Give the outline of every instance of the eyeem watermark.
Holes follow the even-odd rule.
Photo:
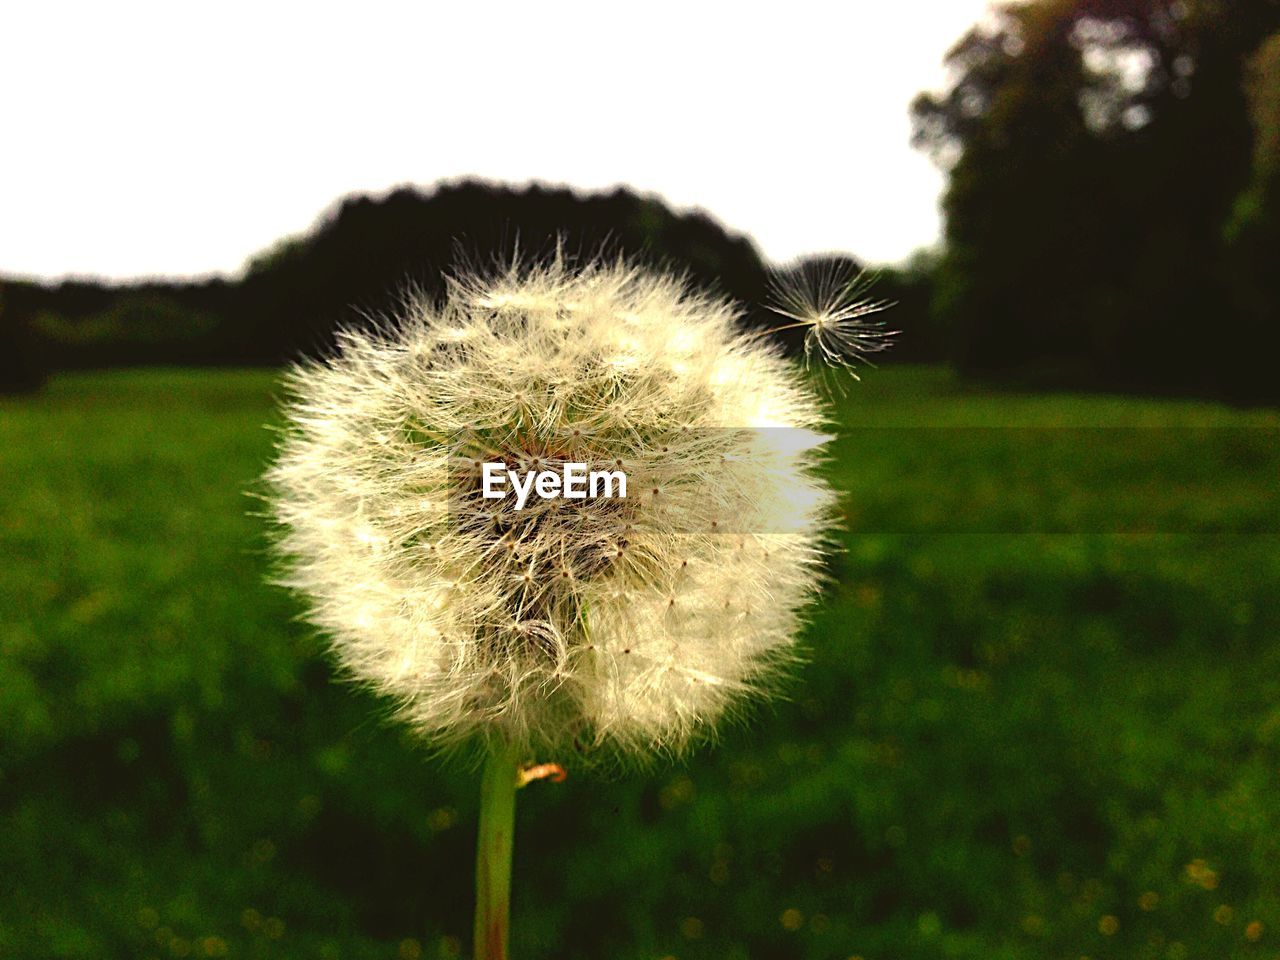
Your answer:
[[[626,474],[620,470],[590,470],[585,462],[564,462],[559,470],[517,471],[500,462],[485,462],[482,467],[482,495],[483,499],[498,500],[506,498],[508,486],[515,494],[515,510],[523,510],[532,492],[542,499],[563,498],[567,499],[606,498],[626,498]]]

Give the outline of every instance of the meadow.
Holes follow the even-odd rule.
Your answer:
[[[518,958],[904,959],[1280,957],[1280,414],[1185,401],[989,392],[965,386],[942,368],[888,367],[847,388],[829,470],[842,495],[845,531],[804,644],[806,658],[781,695],[685,761],[603,775],[570,768],[566,783],[534,783],[519,796],[512,950]],[[272,372],[147,370],[57,376],[39,396],[0,400],[0,956],[20,958],[448,958],[468,953],[477,774],[433,757],[370,696],[339,680],[295,599],[267,583],[266,529],[250,493],[272,450],[276,380]]]

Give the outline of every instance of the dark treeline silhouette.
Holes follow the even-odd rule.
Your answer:
[[[944,93],[920,95],[913,107],[916,140],[947,169],[945,252],[936,272],[935,316],[949,337],[949,353],[965,372],[1027,382],[1214,394],[1246,401],[1280,398],[1280,380],[1270,368],[1280,342],[1277,144],[1279,3],[1274,0],[1036,0],[1000,8],[993,25],[974,28],[947,55],[956,82]]]
[[[8,338],[6,367],[0,373],[11,389],[34,386],[42,370],[155,363],[274,364],[328,349],[339,326],[358,324],[396,309],[409,287],[433,297],[442,291],[444,276],[459,269],[493,269],[517,257],[532,261],[556,253],[575,259],[620,255],[682,271],[696,285],[733,297],[748,309],[747,323],[768,323],[762,306],[768,295],[769,271],[749,239],[730,234],[705,214],[676,214],[661,202],[620,189],[607,194],[582,196],[567,190],[534,186],[519,190],[477,182],[461,182],[426,192],[403,187],[381,198],[349,197],[307,235],[289,239],[253,259],[240,279],[177,283],[106,284],[72,280],[54,285],[7,281],[0,336]],[[880,282],[877,293],[927,312],[927,298],[891,270]]]
[[[215,363],[249,359],[229,353],[222,341],[223,327],[244,303],[237,284],[220,279],[191,282],[144,282],[113,285],[95,281],[71,280],[52,285],[13,280],[0,281],[0,331],[20,344],[33,371],[48,365],[58,368],[102,367],[156,363]]]
[[[945,241],[940,251],[882,271],[874,295],[898,303],[887,320],[903,332],[887,359],[948,360],[967,374],[1008,383],[1195,394],[1248,402],[1280,401],[1280,378],[1272,371],[1280,337],[1280,0],[1031,0],[998,8],[992,20],[968,32],[947,55],[953,83],[943,92],[923,94],[913,103],[914,142],[934,156],[947,172]],[[344,200],[311,231],[255,257],[240,278],[186,283],[0,283],[0,387],[30,389],[47,369],[146,363],[274,364],[329,348],[336,328],[394,309],[409,282],[430,296],[440,292],[444,275],[467,263],[483,268],[522,256],[546,256],[560,243],[568,255],[586,257],[604,251],[669,266],[745,305],[749,324],[765,324],[769,269],[751,243],[700,214],[677,214],[656,199],[621,190],[602,195],[463,182]]]
[[[297,349],[323,349],[338,322],[352,322],[352,308],[376,313],[394,308],[408,283],[430,296],[440,294],[444,275],[462,266],[485,270],[510,262],[515,255],[532,260],[548,256],[560,245],[567,256],[586,260],[599,253],[627,255],[687,272],[695,283],[714,288],[748,304],[758,302],[764,291],[764,266],[749,240],[731,235],[704,214],[675,214],[660,202],[621,189],[605,195],[580,196],[568,190],[533,187],[520,191],[464,182],[425,194],[409,189],[398,190],[379,200],[363,197],[349,199],[312,236],[283,244],[250,263],[242,290],[256,317],[247,339],[265,348],[269,357],[285,356]]]

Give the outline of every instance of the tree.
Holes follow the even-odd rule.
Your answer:
[[[28,324],[21,318],[10,312],[6,314],[4,300],[4,289],[0,284],[0,395],[26,393],[38,389],[46,378],[40,355]]]
[[[445,274],[471,265],[484,269],[508,261],[517,251],[527,260],[561,249],[569,256],[611,253],[670,266],[696,283],[751,305],[764,302],[767,272],[753,244],[699,213],[676,213],[657,200],[623,190],[583,196],[565,189],[515,188],[465,181],[426,191],[403,187],[383,197],[354,196],[343,200],[307,234],[284,240],[250,261],[244,276],[233,281],[157,282],[110,285],[89,281],[67,281],[53,285],[10,280],[8,327],[0,326],[0,338],[11,339],[18,328],[39,334],[42,355],[52,367],[107,366],[135,363],[274,363],[330,348],[337,328],[396,310],[410,286],[429,296],[441,293]],[[20,355],[34,356],[27,344]]]
[[[1249,183],[1238,199],[1225,236],[1230,253],[1228,267],[1232,296],[1231,302],[1238,313],[1242,339],[1252,346],[1235,393],[1242,400],[1274,399],[1280,391],[1280,378],[1275,371],[1276,357],[1280,355],[1280,32],[1269,37],[1251,61],[1245,82],[1255,134],[1252,171]]]
[[[518,253],[526,260],[553,253],[558,244],[568,256],[591,256],[601,251],[673,266],[694,281],[747,303],[760,303],[765,295],[766,273],[756,250],[747,238],[732,235],[703,214],[676,214],[659,201],[620,189],[611,193],[582,196],[567,190],[534,186],[521,190],[475,182],[444,185],[428,193],[405,187],[382,198],[348,197],[306,237],[285,242],[251,263],[242,287],[245,305],[240,336],[273,358],[327,349],[338,326],[395,310],[410,284],[429,296],[442,293],[444,276],[461,268],[493,269]]]
[[[1129,387],[1221,391],[1232,379],[1237,350],[1221,350],[1211,331],[1223,321],[1222,226],[1248,176],[1252,136],[1241,86],[1246,58],[1264,35],[1280,26],[1280,6],[1272,0],[1037,0],[999,7],[993,23],[972,29],[947,55],[955,82],[944,92],[923,94],[913,103],[914,141],[948,170],[946,252],[939,267],[937,306],[953,336],[957,365],[973,373]]]

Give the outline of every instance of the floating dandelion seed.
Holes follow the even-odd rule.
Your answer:
[[[267,482],[289,585],[301,593],[348,674],[394,699],[403,718],[434,744],[480,741],[486,747],[477,882],[477,957],[504,957],[515,786],[560,770],[553,764],[525,767],[537,753],[602,748],[633,757],[682,750],[749,694],[766,692],[771,678],[790,660],[802,608],[814,596],[833,495],[812,470],[825,419],[819,400],[774,343],[739,332],[733,304],[689,289],[672,276],[615,264],[571,270],[559,261],[547,266],[451,280],[442,306],[418,300],[396,322],[371,331],[345,331],[333,358],[303,364],[290,373],[286,429]],[[523,507],[482,497],[480,479],[486,462],[513,470],[560,469],[570,462],[626,471],[626,498],[534,499]],[[841,282],[805,302],[792,287],[791,309],[829,360],[880,349],[858,320],[873,308],[848,302],[858,286]]]
[[[775,272],[771,278],[769,310],[794,322],[765,331],[770,334],[792,329],[806,329],[804,344],[806,359],[811,362],[816,356],[825,363],[846,367],[856,380],[855,362],[871,363],[867,356],[888,349],[898,331],[886,329],[884,321],[865,319],[892,306],[892,302],[867,296],[877,278],[845,261],[825,258],[803,262],[795,269]]]

